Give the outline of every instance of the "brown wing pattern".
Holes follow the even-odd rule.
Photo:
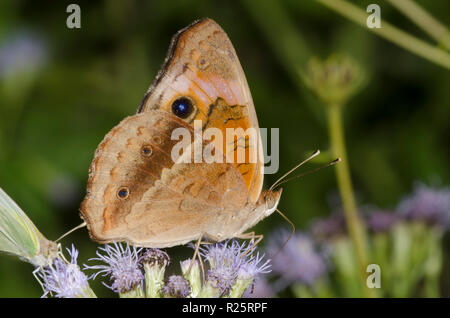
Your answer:
[[[232,164],[174,163],[171,157],[171,151],[177,140],[171,140],[171,131],[182,126],[193,133],[192,128],[187,123],[163,111],[155,110],[126,118],[107,135],[98,147],[90,171],[86,196],[81,207],[82,218],[86,221],[92,238],[100,242],[105,242],[126,240],[131,243],[151,247],[163,247],[187,242],[200,236],[203,232],[216,231],[210,224],[229,219],[247,203],[245,184],[242,177]]]
[[[260,197],[263,179],[263,165],[262,146],[255,109],[245,76],[234,49],[226,33],[212,20],[206,19],[197,22],[179,32],[174,38],[167,58],[160,72],[145,96],[136,114],[125,119],[108,133],[97,149],[90,170],[86,196],[81,207],[81,214],[88,226],[91,237],[100,242],[120,241],[125,240],[133,244],[151,247],[166,247],[186,243],[206,233],[221,238],[233,237],[249,225],[249,215]],[[226,163],[173,163],[171,156],[172,147],[179,141],[170,139],[172,131],[177,128],[186,128],[193,135],[193,120],[202,120],[203,130],[213,127],[219,129],[226,138],[228,128],[242,128],[229,143],[230,148],[216,140],[212,141],[217,152],[226,159],[235,161],[237,153],[244,149],[246,161],[242,162]],[[171,113],[171,105],[178,97],[186,97],[193,101],[195,112],[183,121]],[[256,141],[252,144],[245,132],[249,127],[256,131]],[[257,162],[250,162],[251,155]]]
[[[193,24],[177,33],[173,38],[167,59],[154,82],[150,87],[137,112],[145,112],[152,109],[160,109],[170,112],[173,101],[182,96],[187,96],[194,101],[196,109],[195,115],[187,119],[190,124],[195,120],[202,120],[204,129],[211,127],[219,128],[226,137],[226,128],[240,128],[244,130],[237,133],[230,151],[226,152],[226,145],[217,143],[216,147],[226,154],[228,159],[233,161],[245,180],[250,203],[256,202],[261,192],[263,180],[263,165],[262,146],[256,114],[248,85],[243,71],[233,46],[227,35],[219,25],[210,19],[204,19]],[[248,128],[254,128],[256,133],[255,142],[249,143],[245,133]],[[236,152],[240,147],[245,149],[245,162],[236,162]],[[255,161],[249,160],[252,155]]]
[[[141,199],[142,195],[160,178],[163,169],[172,167],[173,163],[170,152],[173,146],[177,141],[170,138],[171,131],[179,127],[192,128],[188,125],[174,116],[167,116],[167,113],[160,111],[152,111],[151,113],[131,116],[125,119],[108,133],[98,147],[91,165],[86,197],[81,206],[81,213],[88,225],[91,235],[100,242],[109,235],[114,235],[122,230],[124,216],[128,214],[135,202]],[[119,190],[123,190],[124,197],[119,196]]]
[[[174,165],[170,170],[164,170],[161,180],[145,193],[141,200],[135,204],[126,219],[131,231],[129,240],[135,244],[150,247],[167,247],[185,243],[198,238],[205,233],[219,238],[227,233],[222,232],[225,224],[229,223],[232,218],[237,217],[247,202],[247,197],[245,189],[245,184],[242,177],[232,164],[209,164],[203,163],[197,164],[187,163]]]

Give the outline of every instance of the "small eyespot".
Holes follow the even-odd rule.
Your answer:
[[[172,112],[178,117],[183,119],[187,118],[191,114],[194,109],[194,107],[192,101],[188,98],[184,97],[180,97],[173,102],[172,107]]]
[[[158,145],[162,143],[161,137],[157,136],[154,136],[152,139],[154,143],[158,144]]]
[[[118,190],[117,195],[117,197],[122,200],[127,199],[129,195],[130,192],[128,188],[126,187],[122,187]]]
[[[153,148],[149,145],[145,145],[141,147],[141,154],[146,157],[150,157],[153,153]]]
[[[206,59],[202,58],[200,58],[197,63],[197,67],[202,70],[205,70],[209,65],[209,64]]]

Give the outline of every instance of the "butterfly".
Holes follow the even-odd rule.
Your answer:
[[[15,255],[39,268],[46,266],[52,263],[54,259],[58,257],[60,253],[60,248],[58,244],[45,238],[42,234],[18,205],[0,188],[0,251]]]
[[[98,242],[126,241],[134,245],[158,248],[180,245],[206,237],[216,241],[245,236],[247,230],[275,211],[279,202],[282,190],[262,190],[264,174],[263,150],[256,112],[246,78],[233,46],[225,31],[212,19],[204,19],[195,22],[180,31],[173,37],[166,60],[144,97],[135,115],[127,117],[110,131],[96,149],[93,161],[90,167],[86,195],[80,209],[81,218],[86,222],[91,238]],[[193,133],[195,121],[201,121],[203,131],[213,128],[226,134],[228,128],[247,130],[252,127],[256,132],[256,142],[252,143],[241,131],[232,142],[232,147],[227,148],[215,138],[207,143],[223,158],[223,162],[184,162],[172,160],[171,153],[177,142],[171,138],[173,130],[181,128]],[[242,148],[246,154],[244,162],[232,162]],[[251,153],[256,154],[256,160],[249,160]]]

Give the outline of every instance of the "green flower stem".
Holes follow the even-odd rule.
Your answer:
[[[292,285],[291,288],[296,298],[315,298],[315,296],[308,286],[304,284],[296,283]]]
[[[83,290],[81,294],[80,294],[79,298],[97,298],[97,297],[93,290],[89,287],[88,287],[84,289]]]
[[[434,39],[440,44],[441,44],[448,50],[450,50],[450,33],[446,27],[437,20],[419,5],[411,0],[388,0],[391,4],[408,17],[412,21],[421,28]]]
[[[194,298],[198,297],[201,291],[202,286],[200,268],[198,261],[194,261],[189,271],[189,269],[191,260],[182,263],[181,268],[182,266],[182,271],[183,275],[188,282],[189,282],[191,289],[191,297]]]
[[[253,282],[253,278],[248,279],[244,279],[238,278],[232,288],[230,292],[230,298],[241,298],[245,291]]]
[[[424,271],[424,296],[427,297],[435,298],[439,297],[440,293],[440,288],[439,286],[442,269],[443,262],[442,243],[442,238],[443,234],[440,229],[432,228],[428,230],[428,245],[427,254],[425,258]]]
[[[364,285],[361,284],[361,279],[360,272],[356,258],[354,245],[350,238],[346,236],[336,238],[332,239],[331,244],[332,252],[332,260],[337,284],[341,287],[339,291],[339,295],[345,297],[350,297],[352,298],[364,296]]]
[[[392,280],[394,283],[390,287],[392,288],[389,291],[391,297],[408,297],[410,288],[410,277],[413,266],[411,262],[411,258],[413,247],[413,241],[409,225],[401,223],[394,227],[391,234],[392,236],[392,255],[390,264],[392,275]]]
[[[353,191],[345,146],[342,120],[341,107],[338,105],[330,105],[327,107],[329,118],[329,132],[331,144],[331,149],[335,156],[341,158],[343,161],[336,165],[336,172],[339,189],[343,204],[346,220],[353,245],[358,265],[361,275],[361,283],[367,297],[371,297],[375,296],[371,289],[366,288],[366,268],[368,264],[368,254],[367,256],[368,247],[366,237],[365,229],[358,215]]]
[[[216,298],[220,297],[221,293],[220,290],[212,286],[210,282],[208,281],[206,281],[203,287],[198,296],[200,298]]]
[[[326,278],[319,278],[310,286],[306,285],[302,283],[294,283],[291,287],[291,289],[297,298],[335,298],[336,296],[331,288],[330,283]]]
[[[377,28],[367,29],[411,52],[447,69],[450,69],[450,54],[419,39],[397,28],[383,20],[381,28]],[[348,2],[343,0],[317,0],[318,2],[363,26],[366,27],[367,12]]]
[[[375,263],[379,265],[382,270],[382,281],[381,288],[380,292],[383,297],[390,296],[386,293],[391,290],[391,285],[397,283],[392,281],[392,270],[390,262],[391,258],[391,247],[390,232],[385,233],[377,233],[373,234],[372,241],[372,257]]]
[[[146,292],[146,298],[159,298],[162,296],[161,291],[164,285],[164,281],[165,265],[161,266],[157,264],[144,263],[144,269]]]
[[[141,284],[139,284],[139,285],[129,291],[119,293],[119,297],[122,298],[145,298],[145,296],[144,291]]]

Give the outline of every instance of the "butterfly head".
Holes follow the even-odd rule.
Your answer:
[[[276,190],[267,190],[262,192],[261,198],[262,198],[265,205],[266,209],[265,215],[267,216],[273,213],[276,209],[279,203],[280,197],[281,199],[282,188],[280,188]]]

